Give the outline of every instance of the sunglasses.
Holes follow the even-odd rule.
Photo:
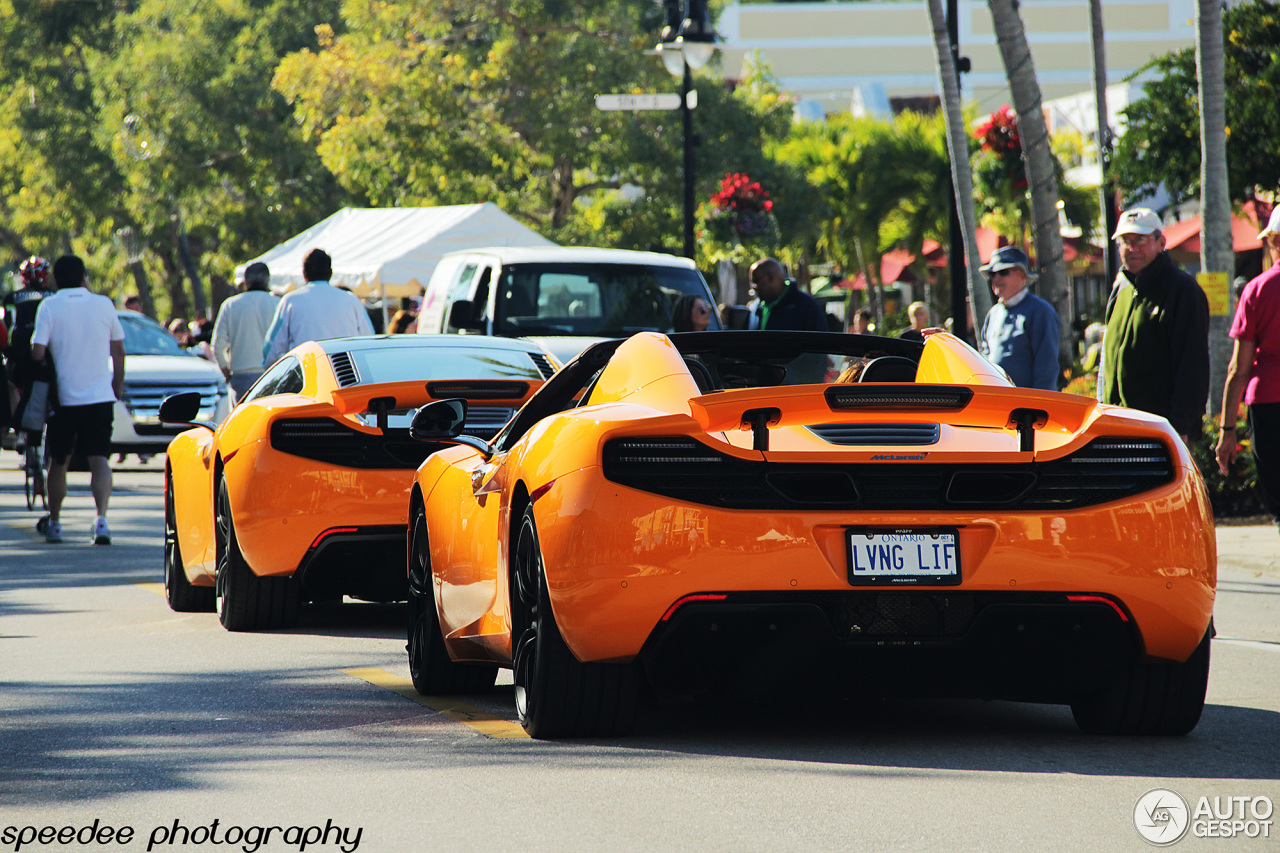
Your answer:
[[[995,271],[991,272],[989,277],[993,278],[1006,276],[1012,273],[1016,268],[1007,268]]]

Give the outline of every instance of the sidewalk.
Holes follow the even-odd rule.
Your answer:
[[[1262,576],[1280,578],[1280,531],[1274,523],[1239,525],[1222,523],[1216,526],[1219,574],[1241,572],[1257,577]]]

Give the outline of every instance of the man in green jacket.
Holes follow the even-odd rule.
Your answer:
[[[1208,397],[1210,369],[1208,347],[1209,308],[1206,296],[1192,275],[1178,268],[1166,250],[1161,220],[1153,210],[1135,207],[1122,215],[1114,237],[1119,243],[1122,265],[1106,307],[1106,326],[1099,398],[1102,402],[1126,406],[1166,417],[1185,442],[1200,434]]]

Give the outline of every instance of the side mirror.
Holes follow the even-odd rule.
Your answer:
[[[467,411],[467,401],[463,399],[436,400],[419,408],[414,412],[409,429],[409,436],[417,441],[464,445],[480,452],[486,460],[493,454],[487,442],[475,437],[462,434]]]
[[[159,420],[165,423],[182,424],[204,427],[213,430],[211,425],[196,421],[201,406],[201,394],[197,392],[185,392],[172,395],[164,399],[159,408],[158,415]]]
[[[465,422],[467,403],[465,399],[449,399],[435,401],[418,408],[413,415],[410,426],[410,435],[414,440],[431,441],[454,438],[460,435]]]
[[[482,324],[478,322],[475,316],[475,304],[469,300],[456,300],[450,305],[448,320],[448,326],[452,328],[473,330],[482,328]]]

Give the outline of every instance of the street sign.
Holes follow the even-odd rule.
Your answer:
[[[681,100],[679,94],[671,93],[646,93],[631,95],[617,94],[595,95],[595,104],[597,109],[608,111],[656,110],[674,110],[680,107]]]

